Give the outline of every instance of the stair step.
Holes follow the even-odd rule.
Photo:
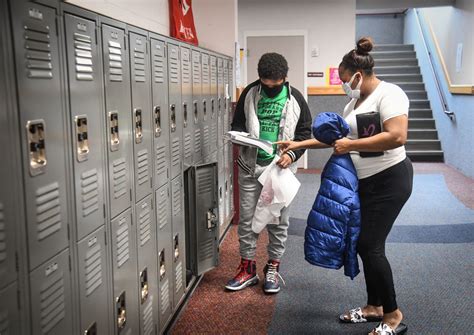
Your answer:
[[[422,100],[427,100],[427,92],[423,90],[405,90],[405,92],[407,95],[409,99]]]
[[[407,140],[406,144],[405,145],[406,150],[410,151],[427,150],[441,150],[441,144],[439,140],[427,139],[419,139],[417,140]]]
[[[394,84],[395,84],[405,91],[410,90],[425,90],[425,86],[423,82],[394,82]]]
[[[431,109],[417,109],[415,108],[411,109],[410,107],[409,112],[409,118],[421,119],[424,118],[433,118],[432,111]]]
[[[444,155],[442,150],[407,150],[406,152],[408,157],[413,161],[416,162],[443,162],[444,160]]]
[[[423,119],[409,118],[408,123],[408,127],[414,129],[432,129],[436,130],[435,120],[433,119],[427,119],[425,118]]]
[[[373,49],[372,52],[377,51],[414,51],[414,45],[406,44],[376,44]]]
[[[393,83],[398,82],[416,82],[418,83],[423,81],[422,78],[421,74],[383,74],[381,75],[377,75],[378,78],[385,81]]]
[[[411,58],[407,59],[392,57],[394,58],[378,59],[374,62],[377,67],[384,66],[418,66],[418,60],[415,58]]]
[[[374,70],[377,75],[382,74],[420,74],[420,67],[411,65],[412,66],[378,66],[378,65],[374,67]]]
[[[408,140],[425,139],[438,139],[437,129],[419,129],[411,128],[413,129],[408,129]]]
[[[372,51],[370,53],[376,62],[377,64],[377,60],[382,59],[387,59],[400,58],[407,59],[405,58],[412,59],[416,59],[416,52],[414,51]]]
[[[410,107],[414,109],[428,109],[430,108],[430,104],[429,100],[425,99],[410,99]]]

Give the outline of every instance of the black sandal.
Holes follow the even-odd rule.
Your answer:
[[[407,325],[400,323],[395,330],[386,324],[382,322],[378,325],[378,326],[371,331],[371,333],[374,333],[378,335],[401,335],[406,334],[408,329]]]
[[[351,309],[349,312],[350,319],[347,319],[345,314],[341,314],[339,317],[340,322],[345,323],[356,323],[377,322],[381,322],[383,318],[382,316],[369,316],[365,317],[362,312],[362,307],[357,307],[359,308]]]

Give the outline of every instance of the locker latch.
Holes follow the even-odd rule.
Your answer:
[[[207,104],[206,100],[203,100],[203,112],[204,120],[208,119],[207,118]]]
[[[198,117],[199,117],[198,114],[198,102],[196,101],[193,102],[194,116],[194,123],[197,124],[199,120]]]
[[[188,123],[188,116],[187,103],[183,103],[183,127],[186,128]]]
[[[174,257],[175,263],[179,258],[180,254],[179,249],[179,234],[176,234],[174,238]]]
[[[213,99],[211,99],[211,117],[214,118],[215,116],[215,100]]]
[[[170,107],[170,113],[171,123],[170,121],[171,130],[172,132],[176,131],[176,126],[177,128],[176,121],[176,108],[175,104],[171,104]]]
[[[84,335],[96,335],[98,334],[97,329],[97,325],[95,321],[94,323],[87,328],[84,332]]]
[[[87,116],[83,115],[75,116],[76,134],[77,159],[79,162],[87,160],[88,155],[89,151],[88,132],[88,125]]]
[[[159,106],[155,106],[154,109],[154,114],[155,132],[155,136],[158,137],[161,135],[161,107]]]
[[[219,96],[218,101],[218,109],[220,115],[221,112],[221,99]]]
[[[209,209],[206,214],[207,229],[210,230],[216,227],[217,225],[217,217],[215,213],[213,212],[216,210],[212,209]]]
[[[228,194],[228,182],[226,179],[225,184],[225,194]]]
[[[142,304],[147,300],[149,292],[148,278],[147,275],[147,268],[146,268],[140,273],[140,277],[141,297],[141,304]]]
[[[43,173],[45,168],[47,164],[46,154],[45,133],[45,124],[43,120],[36,120],[32,121],[28,121],[26,125],[29,151],[29,159],[30,163],[29,166],[30,174],[33,176]]]
[[[126,307],[125,292],[122,292],[120,296],[116,298],[116,302],[117,320],[117,327],[119,332],[119,334],[121,330],[125,328],[126,322]]]
[[[140,109],[134,109],[135,125],[135,141],[136,143],[140,143],[142,142],[143,134],[142,113],[142,110]]]
[[[110,151],[114,151],[118,150],[118,147],[120,142],[119,135],[118,114],[117,112],[109,112],[109,119],[110,139]]]
[[[160,282],[165,277],[166,271],[165,254],[165,249],[163,249],[159,254],[159,266]]]

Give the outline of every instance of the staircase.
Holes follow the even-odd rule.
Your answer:
[[[413,45],[387,44],[385,45],[376,45],[371,53],[374,59],[375,63],[374,71],[378,78],[384,81],[396,84],[404,90],[410,100],[408,135],[408,139],[405,146],[408,155],[412,161],[425,162],[442,162],[444,157],[432,112],[423,81],[415,51]]]

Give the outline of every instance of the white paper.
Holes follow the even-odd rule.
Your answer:
[[[274,150],[273,143],[269,141],[251,137],[248,133],[244,132],[232,131],[228,131],[227,136],[230,140],[233,143],[245,146],[255,147],[259,148],[263,150],[269,154],[272,154]]]

